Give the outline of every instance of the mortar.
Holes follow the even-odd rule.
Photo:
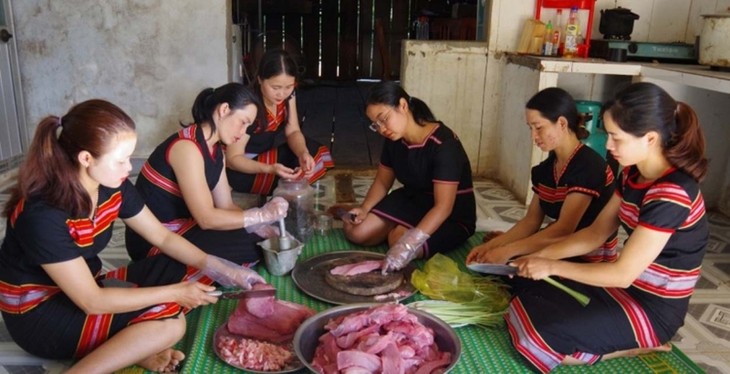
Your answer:
[[[298,257],[301,253],[301,249],[303,248],[303,244],[294,237],[288,236],[287,238],[290,244],[289,249],[284,250],[280,250],[279,243],[279,237],[274,237],[258,243],[262,248],[264,252],[264,259],[266,267],[270,274],[277,276],[281,276],[290,272],[296,264]]]

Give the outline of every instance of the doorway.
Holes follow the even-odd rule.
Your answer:
[[[13,36],[14,31],[12,16],[12,8],[10,0],[0,0],[0,173],[15,167],[20,161],[27,146],[28,137],[24,119],[24,110],[23,110],[16,42]]]

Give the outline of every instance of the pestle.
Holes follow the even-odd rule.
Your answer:
[[[279,251],[287,250],[291,248],[291,241],[289,237],[288,236],[287,238],[285,225],[284,218],[281,218],[279,221],[280,236],[279,237]]]

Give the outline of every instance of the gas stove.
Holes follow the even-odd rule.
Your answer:
[[[600,39],[596,40],[591,40],[589,55],[590,57],[603,58],[609,60],[616,60],[615,56],[620,55],[625,56],[625,59],[635,61],[651,61],[656,60],[662,62],[693,63],[697,63],[697,53],[693,44],[681,43],[665,43],[639,42],[627,40],[611,40]],[[622,53],[615,53],[619,51]]]

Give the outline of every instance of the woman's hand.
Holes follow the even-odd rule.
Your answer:
[[[251,289],[255,283],[267,283],[260,275],[253,270],[216,256],[208,254],[206,257],[206,263],[202,270],[203,274],[217,282],[221,285],[227,287],[239,287],[245,290]]]
[[[298,167],[296,170],[279,163],[273,164],[274,170],[274,174],[283,179],[298,179],[302,174]]]
[[[473,263],[505,264],[512,257],[507,246],[496,247],[488,243],[484,243],[472,249],[466,259],[466,264]]]
[[[299,156],[299,163],[301,171],[304,173],[303,177],[308,178],[314,174],[315,168],[315,162],[313,157],[307,151]]]
[[[348,211],[352,214],[352,218],[349,222],[353,224],[359,224],[363,222],[369,212],[364,209],[361,207],[357,207],[350,210]]]
[[[186,308],[192,309],[197,307],[216,303],[218,299],[217,297],[209,295],[208,292],[214,291],[216,287],[197,282],[184,281],[170,286],[176,288],[176,292],[177,296],[175,302]]]
[[[556,275],[554,273],[553,265],[558,261],[535,256],[524,256],[516,259],[509,264],[512,266],[516,266],[518,269],[517,275],[535,280],[540,280],[552,275]]]

